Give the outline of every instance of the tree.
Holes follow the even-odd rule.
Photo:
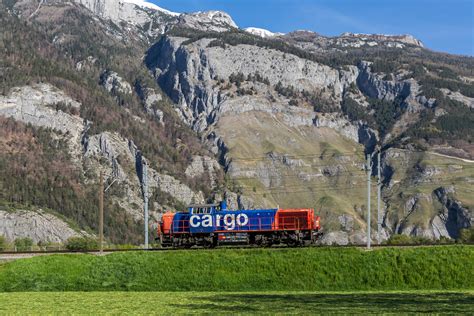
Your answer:
[[[5,237],[4,236],[0,236],[0,251],[5,251],[7,247],[7,241]]]
[[[98,249],[98,245],[97,240],[89,237],[70,237],[66,242],[66,247],[68,250],[75,251],[95,250]]]
[[[31,238],[27,237],[23,238],[19,238],[15,239],[14,244],[17,251],[32,251],[33,241]]]
[[[463,243],[467,243],[474,242],[474,227],[472,227],[468,229],[460,229],[459,233],[459,237],[458,240]]]

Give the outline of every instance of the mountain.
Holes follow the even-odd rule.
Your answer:
[[[125,0],[126,3],[129,3],[134,4],[139,7],[151,9],[157,11],[159,11],[165,14],[173,16],[178,16],[181,14],[174,12],[172,12],[168,10],[162,8],[152,3],[141,0]]]
[[[191,203],[215,202],[225,198],[231,207],[314,207],[321,215],[326,233],[323,242],[344,244],[365,242],[367,200],[365,154],[372,154],[372,164],[376,165],[376,152],[381,150],[382,190],[381,239],[400,233],[432,239],[457,238],[460,229],[471,227],[473,219],[474,99],[474,59],[430,51],[410,35],[344,34],[331,38],[311,31],[301,31],[279,34],[256,28],[241,30],[227,13],[217,11],[177,14],[141,1],[77,0],[78,1],[3,1],[0,8],[1,42],[0,148],[0,215],[10,214],[11,223],[23,223],[8,231],[8,238],[27,235],[38,241],[46,237],[31,229],[32,222],[42,214],[53,216],[50,226],[62,222],[71,229],[64,237],[74,234],[93,234],[96,229],[97,187],[100,172],[105,173],[106,192],[106,237],[112,243],[138,243],[141,239],[144,173],[147,167],[152,223],[167,209],[180,209]],[[373,185],[371,210],[376,210],[376,189]],[[376,232],[376,212],[372,212],[372,224]],[[58,233],[50,241],[58,241]]]
[[[281,33],[274,33],[268,30],[260,28],[253,27],[249,27],[244,29],[247,32],[254,35],[259,36],[263,38],[270,38],[279,35],[285,35]]]

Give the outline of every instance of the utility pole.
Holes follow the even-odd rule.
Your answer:
[[[379,150],[378,155],[378,164],[377,168],[378,172],[377,201],[377,240],[379,246],[380,244],[381,220],[380,216],[381,210],[381,188],[382,184],[381,177],[381,153]]]
[[[104,237],[103,233],[104,219],[104,186],[103,173],[101,170],[100,174],[99,189],[99,244],[100,254],[103,254],[103,241]]]
[[[367,156],[367,249],[370,249],[371,245],[371,193],[371,156],[369,153]]]
[[[145,229],[144,235],[144,239],[145,245],[144,243],[144,248],[147,249],[149,248],[149,244],[148,235],[149,235],[148,228],[149,217],[148,210],[148,175],[147,166],[146,162],[144,163],[143,164],[143,187],[144,207],[144,231]]]

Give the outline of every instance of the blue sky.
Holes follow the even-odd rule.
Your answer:
[[[474,0],[147,0],[155,3],[164,8],[178,12],[190,12],[208,10],[222,10],[228,12],[241,28],[252,26],[265,28],[275,32],[288,32],[294,30],[303,29],[315,31],[323,35],[338,35],[345,32],[396,34],[411,34],[423,41],[426,47],[438,51],[474,56]]]

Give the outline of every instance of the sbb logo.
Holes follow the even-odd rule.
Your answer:
[[[216,224],[217,228],[223,225],[226,230],[234,230],[236,226],[246,226],[249,222],[249,217],[245,214],[242,213],[237,215],[233,214],[227,214],[223,216],[218,214],[216,216]],[[202,227],[213,227],[213,220],[212,215],[208,214],[209,215],[198,216],[200,215],[192,215],[190,218],[190,223],[191,227],[195,228]]]

